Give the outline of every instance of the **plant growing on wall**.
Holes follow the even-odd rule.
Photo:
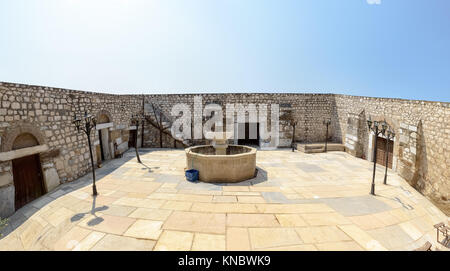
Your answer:
[[[0,231],[6,226],[7,226],[7,221],[9,220],[0,218]],[[2,237],[2,234],[0,233],[0,237]]]
[[[293,111],[294,110],[287,110],[280,116],[280,120],[286,122],[287,125],[291,127],[292,127],[293,131],[292,133],[291,146],[294,151],[295,135],[295,130],[298,123],[298,121],[295,117]]]

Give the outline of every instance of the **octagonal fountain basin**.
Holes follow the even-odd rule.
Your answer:
[[[203,145],[201,146],[196,146],[185,149],[186,155],[187,169],[195,169],[199,171],[199,180],[204,182],[217,183],[233,183],[243,181],[254,177],[256,168],[256,149],[251,147],[239,145],[228,145],[226,149],[226,154],[218,155],[214,146],[212,145]]]

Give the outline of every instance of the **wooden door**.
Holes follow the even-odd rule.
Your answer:
[[[45,190],[42,177],[42,172],[40,162],[39,154],[38,154],[15,159],[12,161],[13,169],[13,176],[15,188],[15,208],[16,210],[20,208],[31,201],[39,197],[45,193]]]
[[[129,137],[128,146],[129,148],[132,147],[134,148],[136,145],[136,130],[129,130]]]
[[[387,142],[389,144],[388,149],[388,168],[392,168],[393,154],[393,141],[384,139],[385,138],[378,137],[377,140],[377,160],[376,162],[381,165],[385,166],[386,162],[386,146]]]
[[[105,159],[104,155],[103,142],[102,130],[97,131],[99,132],[99,139],[100,151],[100,155],[101,161],[104,161]]]

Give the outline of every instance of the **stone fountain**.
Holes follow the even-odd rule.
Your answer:
[[[204,145],[191,147],[186,149],[186,157],[187,169],[195,169],[199,171],[199,180],[204,182],[225,183],[229,183],[238,182],[253,178],[255,176],[256,164],[256,149],[251,147],[240,145],[232,145],[227,143],[227,138],[226,133],[215,133],[215,134],[211,145]]]

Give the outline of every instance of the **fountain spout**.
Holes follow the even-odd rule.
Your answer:
[[[219,133],[221,134],[216,133],[213,140],[212,145],[215,149],[215,154],[218,155],[226,155],[226,151],[228,147],[226,135],[226,133]]]

